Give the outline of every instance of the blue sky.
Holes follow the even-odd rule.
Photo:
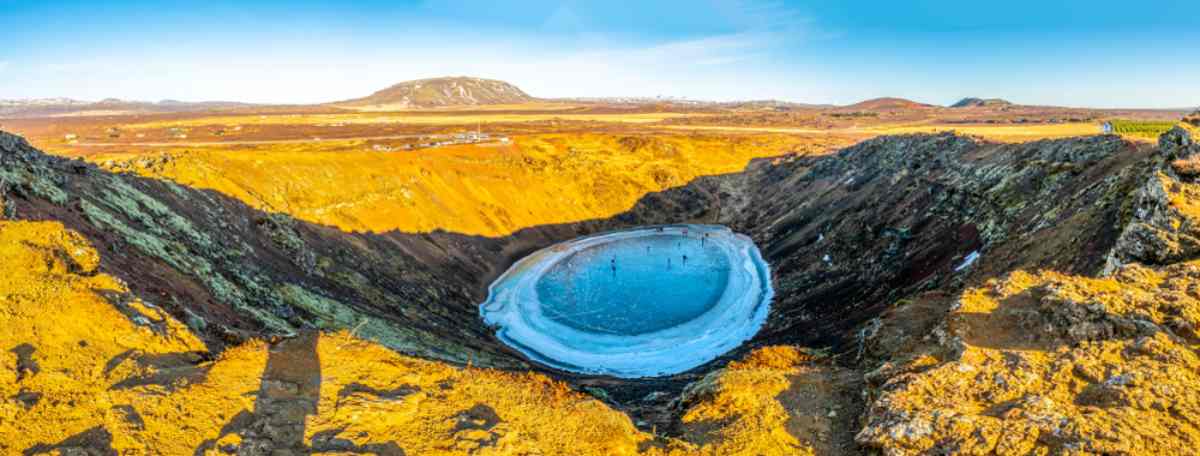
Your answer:
[[[0,99],[45,97],[212,100],[288,103],[332,101],[360,96],[403,80],[448,75],[467,75],[508,80],[536,96],[668,96],[720,100],[775,98],[801,102],[845,104],[880,96],[898,96],[942,105],[966,96],[1003,97],[1020,103],[1104,107],[1183,107],[1200,105],[1200,15],[1194,0],[1059,0],[987,2],[931,0],[874,2],[821,0],[799,1],[711,0],[640,2],[563,1],[486,2],[463,0],[330,2],[306,1],[0,1]]]

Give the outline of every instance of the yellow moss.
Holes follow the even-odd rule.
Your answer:
[[[770,346],[753,351],[746,358],[729,363],[729,369],[734,370],[769,369],[790,369],[802,363],[815,361],[816,357],[790,346]]]
[[[128,160],[143,175],[168,179],[187,186],[218,191],[263,210],[286,213],[306,221],[335,226],[347,231],[383,231],[428,232],[440,229],[458,233],[499,236],[527,227],[609,217],[630,209],[644,194],[682,185],[699,176],[740,171],[753,158],[811,149],[812,139],[779,135],[723,136],[576,134],[550,134],[516,138],[515,144],[501,147],[452,146],[407,152],[384,153],[373,151],[360,140],[331,144],[272,144],[248,148],[227,147],[204,148],[172,153],[169,160],[138,161],[139,156],[103,155],[91,158],[99,163]]]
[[[0,442],[0,453],[17,452],[38,443],[54,443],[93,427],[110,424],[117,420],[115,407],[131,403],[129,391],[110,389],[123,374],[139,374],[134,367],[114,362],[124,354],[152,356],[202,351],[205,347],[180,324],[136,299],[129,304],[126,315],[113,302],[126,298],[128,291],[113,277],[94,273],[99,256],[80,235],[51,222],[0,222],[0,303],[0,348],[4,348],[0,385],[0,398],[37,397],[29,403],[11,400],[0,402],[0,423],[5,423]],[[113,441],[116,448],[131,444],[120,439]],[[144,324],[134,324],[133,319],[140,319]]]
[[[317,415],[308,419],[308,437],[325,431],[341,429],[340,435],[362,446],[373,442],[394,441],[408,453],[425,455],[462,454],[478,440],[495,441],[481,448],[479,454],[521,454],[531,452],[550,454],[636,454],[638,443],[648,437],[638,432],[627,417],[596,400],[538,374],[515,374],[483,369],[465,369],[403,357],[380,346],[339,333],[322,337],[317,349],[324,379]],[[461,417],[472,413],[473,408],[477,414],[494,414],[501,421],[486,429],[488,422],[478,426],[463,426]],[[394,391],[402,387],[411,392],[401,398],[391,398],[363,391]],[[348,385],[359,385],[354,393],[346,394]]]

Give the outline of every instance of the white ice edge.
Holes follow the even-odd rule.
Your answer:
[[[755,335],[766,319],[773,294],[768,266],[752,240],[725,227],[712,225],[673,225],[660,227],[648,227],[595,235],[557,244],[538,251],[518,261],[490,286],[488,299],[479,307],[485,323],[497,329],[498,338],[532,359],[552,367],[573,372],[629,378],[660,376],[682,372],[703,364],[735,348]],[[536,289],[537,282],[553,266],[574,253],[592,246],[623,239],[667,233],[682,235],[685,230],[694,235],[710,234],[708,240],[725,253],[731,264],[729,281],[719,302],[698,317],[679,325],[650,333],[633,336],[592,333],[565,326],[544,316]]]
[[[954,269],[955,273],[961,271],[971,266],[980,256],[979,250],[976,250],[971,252],[967,255],[962,263]]]

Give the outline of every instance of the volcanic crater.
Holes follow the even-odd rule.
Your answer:
[[[660,426],[675,435],[687,434],[676,419],[695,397],[693,384],[759,348],[782,344],[813,348],[844,369],[866,369],[925,339],[940,323],[945,310],[912,314],[912,298],[931,295],[952,296],[969,286],[1016,270],[1050,268],[1065,274],[1100,275],[1128,263],[1165,264],[1174,260],[1138,247],[1160,238],[1139,230],[1148,200],[1138,192],[1162,169],[1163,149],[1110,136],[1002,144],[951,134],[916,134],[872,139],[827,156],[789,156],[754,161],[744,172],[698,178],[686,185],[645,195],[628,211],[602,219],[531,227],[494,237],[444,232],[350,232],[251,207],[220,193],[127,173],[110,173],[91,164],[42,154],[14,135],[0,134],[0,165],[11,191],[4,201],[6,212],[20,220],[59,222],[82,235],[101,253],[98,270],[121,279],[135,294],[153,302],[197,333],[213,354],[255,338],[292,338],[310,329],[349,330],[405,355],[475,367],[539,371],[588,391],[603,390],[602,399],[636,417],[644,428]],[[744,235],[769,267],[773,300],[762,321],[731,346],[694,367],[627,378],[557,368],[510,347],[479,314],[491,284],[526,256],[565,241],[621,230],[689,226],[720,226]],[[1184,241],[1177,257],[1186,257],[1196,250]]]
[[[147,294],[179,296],[167,310],[206,321],[202,333],[214,348],[255,336],[291,334],[303,327],[349,327],[366,320],[363,330],[399,352],[479,366],[546,369],[499,342],[479,317],[477,305],[485,301],[489,285],[521,257],[552,244],[600,232],[652,225],[695,223],[723,225],[751,237],[771,267],[777,298],[763,328],[735,356],[760,345],[786,343],[843,349],[859,343],[858,326],[880,316],[889,303],[915,291],[961,280],[972,270],[954,270],[970,252],[984,251],[985,258],[1006,258],[1048,215],[1065,221],[1081,211],[1108,211],[1082,218],[1078,230],[1101,235],[1084,237],[1058,236],[1072,248],[1101,249],[1114,241],[1117,207],[1097,207],[1086,198],[1064,202],[1050,196],[1066,191],[1101,194],[1124,182],[1097,180],[1115,164],[1145,152],[1115,137],[1003,145],[948,134],[889,137],[870,140],[827,157],[790,157],[756,161],[743,173],[699,178],[686,186],[646,195],[631,210],[610,218],[526,228],[504,237],[471,236],[439,231],[430,233],[351,233],[252,208],[216,192],[190,189],[167,181],[106,172],[88,164],[41,155],[18,138],[7,136],[7,161],[23,156],[51,198],[33,192],[12,202],[21,218],[62,220],[106,250],[104,268]],[[1057,263],[1073,271],[1092,271],[1103,267],[1102,255],[1061,256],[1046,246],[1008,260],[1007,268]],[[673,379],[683,383],[725,363],[730,357],[722,357]],[[637,380],[605,380],[606,384],[638,384]],[[549,369],[553,375],[576,377]]]

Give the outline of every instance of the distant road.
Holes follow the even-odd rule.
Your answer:
[[[75,147],[112,147],[133,146],[156,147],[196,147],[230,145],[258,145],[281,144],[299,144],[325,142],[348,141],[382,140],[423,138],[450,138],[452,135],[416,134],[406,134],[404,135],[366,136],[333,138],[312,138],[269,140],[245,140],[198,142],[141,142],[119,143],[78,143],[68,145]]]

